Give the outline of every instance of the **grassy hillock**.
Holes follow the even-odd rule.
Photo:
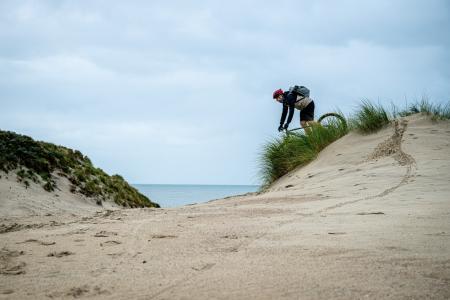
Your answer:
[[[56,189],[55,174],[61,176],[66,177],[71,183],[71,192],[76,193],[80,193],[88,197],[96,198],[98,204],[106,200],[110,199],[119,205],[126,207],[160,207],[157,203],[152,202],[145,196],[139,193],[135,188],[131,186],[119,175],[108,176],[102,169],[94,167],[90,159],[79,151],[48,143],[34,140],[30,137],[7,131],[0,130],[0,169],[6,173],[15,172],[19,181],[27,187],[33,182],[41,185],[46,190],[50,192]]]
[[[260,174],[262,181],[262,190],[266,189],[275,181],[279,178],[299,167],[305,165],[315,159],[321,150],[350,131],[353,130],[363,134],[368,134],[376,132],[391,123],[391,121],[399,117],[403,117],[419,113],[429,116],[434,121],[446,119],[450,119],[450,103],[442,104],[433,104],[426,100],[414,103],[401,110],[393,104],[390,109],[386,109],[382,105],[373,103],[367,100],[363,100],[354,114],[348,120],[349,127],[345,126],[338,122],[334,124],[332,123],[325,127],[319,125],[315,125],[306,132],[283,134],[283,135],[268,142],[264,145],[260,158]]]

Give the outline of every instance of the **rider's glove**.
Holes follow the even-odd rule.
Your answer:
[[[284,130],[283,127],[283,126],[281,123],[278,128],[279,133],[280,132]]]
[[[289,123],[286,123],[283,127],[284,130],[287,130],[289,126]]]

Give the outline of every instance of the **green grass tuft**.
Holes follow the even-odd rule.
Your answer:
[[[303,133],[294,133],[286,134],[267,143],[263,146],[263,150],[260,159],[260,176],[263,182],[262,189],[266,189],[274,181],[298,167],[305,165],[316,158],[319,152],[327,146],[344,135],[348,132],[347,127],[341,123],[337,122],[330,122],[326,128],[317,124],[308,129],[308,134]]]
[[[354,116],[350,120],[351,128],[355,129],[361,133],[366,134],[376,132],[384,127],[390,123],[389,114],[385,108],[378,104],[374,104],[368,100],[364,100],[360,105]]]
[[[397,116],[403,117],[415,114],[420,113],[430,116],[432,120],[446,120],[450,119],[450,102],[444,103],[432,103],[427,99],[425,98],[420,101],[414,103],[410,105],[406,108],[399,111],[397,107],[393,106],[393,112],[394,117],[399,117]]]

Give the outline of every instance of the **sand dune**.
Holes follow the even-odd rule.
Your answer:
[[[338,299],[366,298],[373,299],[450,299],[450,122],[433,123],[424,117],[413,116],[375,134],[364,136],[352,133],[327,147],[314,162],[281,178],[265,193],[219,200],[172,209],[126,209],[91,212],[75,215],[64,213],[19,218],[3,215],[0,230],[1,247],[0,258],[0,299],[73,298],[126,299]]]
[[[54,174],[53,176],[57,184],[56,190],[50,193],[44,190],[41,185],[31,182],[29,187],[26,189],[23,183],[18,182],[16,174],[13,172],[5,173],[0,171],[0,218],[9,218],[14,217],[19,219],[26,216],[40,216],[48,214],[73,214],[94,213],[99,210],[104,209],[111,209],[120,208],[112,201],[103,201],[101,206],[97,205],[95,199],[87,197],[79,193],[74,193],[70,192],[70,183],[67,178]]]

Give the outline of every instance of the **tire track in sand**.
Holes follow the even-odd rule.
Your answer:
[[[347,205],[367,200],[383,197],[393,192],[403,185],[407,184],[410,178],[415,177],[415,175],[417,168],[415,159],[409,154],[405,153],[402,149],[402,139],[408,124],[407,120],[404,119],[399,122],[398,120],[394,120],[394,131],[393,135],[383,142],[379,144],[368,158],[368,160],[373,160],[392,155],[395,161],[401,166],[406,166],[406,170],[400,182],[394,186],[390,187],[375,195],[365,197],[354,200],[342,202],[332,206],[327,207],[315,213],[321,213]]]

